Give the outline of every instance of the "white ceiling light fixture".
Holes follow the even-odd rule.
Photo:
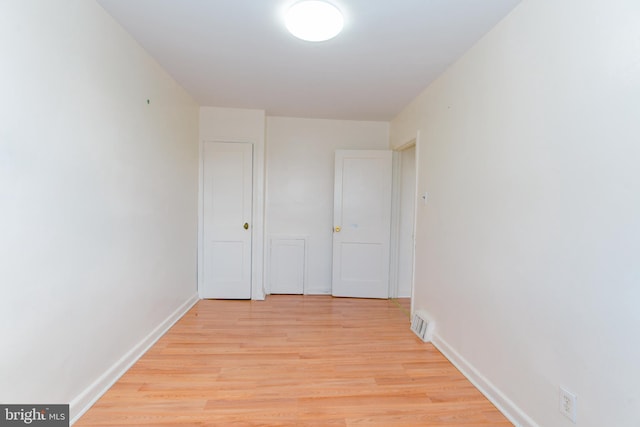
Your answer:
[[[328,2],[317,0],[304,0],[293,5],[287,12],[285,16],[286,27],[294,36],[305,41],[318,42],[329,40],[339,34],[343,27],[344,23],[344,19],[342,14],[338,8]]]

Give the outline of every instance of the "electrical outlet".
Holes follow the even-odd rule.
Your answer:
[[[559,401],[559,408],[560,412],[568,418],[575,424],[576,422],[576,395],[561,387],[560,386]]]

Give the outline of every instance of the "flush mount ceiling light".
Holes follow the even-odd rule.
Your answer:
[[[339,9],[327,2],[318,0],[305,0],[294,4],[287,12],[285,16],[286,27],[294,36],[303,40],[314,42],[318,42],[328,40],[336,36],[342,30],[344,22],[343,16]]]

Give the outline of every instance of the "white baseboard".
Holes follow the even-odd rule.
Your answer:
[[[486,378],[472,365],[444,340],[437,334],[432,338],[432,343],[462,374],[517,427],[540,427],[531,418],[493,384]]]
[[[331,295],[331,289],[319,288],[313,289],[315,288],[311,288],[309,289],[305,289],[304,295]]]
[[[124,373],[180,319],[188,311],[199,301],[198,295],[194,295],[172,313],[150,333],[88,387],[70,402],[70,425],[74,424]]]

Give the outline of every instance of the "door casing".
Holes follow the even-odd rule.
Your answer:
[[[420,145],[420,134],[418,131],[415,137],[409,141],[394,148],[394,172],[392,224],[391,241],[392,252],[391,261],[390,297],[395,298],[398,296],[398,280],[400,264],[402,262],[399,248],[400,218],[400,213],[399,211],[402,207],[402,203],[400,179],[401,170],[400,163],[402,152],[408,148],[415,147],[415,179],[413,211],[413,250],[410,252],[412,269],[411,274],[411,312],[413,315],[413,310],[415,287],[415,245],[417,233],[418,213],[420,206],[425,202],[420,198],[419,183],[420,171],[419,167]]]

